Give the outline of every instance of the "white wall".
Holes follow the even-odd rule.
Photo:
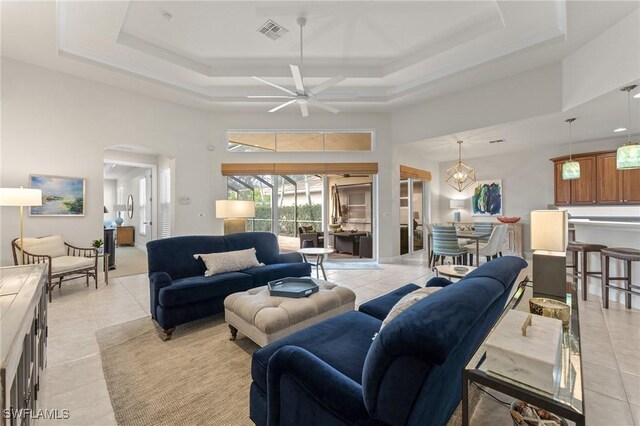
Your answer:
[[[337,115],[315,111],[305,120],[297,113],[216,113],[199,110],[144,96],[10,59],[3,59],[2,66],[2,145],[0,185],[6,187],[26,185],[30,173],[86,177],[87,182],[86,201],[86,216],[79,218],[25,218],[25,235],[32,236],[60,233],[70,242],[80,245],[89,242],[102,234],[103,210],[103,159],[106,149],[119,145],[136,145],[166,154],[175,162],[175,199],[186,196],[192,201],[188,204],[175,203],[175,235],[222,233],[223,223],[214,217],[214,201],[226,197],[226,179],[219,173],[222,162],[379,162],[379,204],[380,212],[391,214],[391,203],[399,190],[391,146],[390,115],[381,113],[359,114],[342,113]],[[376,129],[376,151],[363,153],[229,153],[224,150],[224,131],[230,129]],[[18,209],[2,208],[0,255],[2,265],[11,264],[9,242],[18,232]],[[395,227],[380,224],[380,257],[390,257],[393,252],[388,242],[395,240]],[[209,144],[215,151],[207,150]]]
[[[475,168],[477,180],[502,179],[503,189],[503,215],[508,217],[519,216],[524,226],[524,249],[528,257],[530,256],[530,211],[537,209],[546,209],[549,204],[554,204],[554,171],[553,164],[549,159],[568,154],[569,149],[568,144],[562,144],[551,148],[547,147],[543,150],[533,150],[490,157],[472,158],[463,158],[464,162]],[[482,221],[498,221],[494,218],[474,218],[471,214],[470,199],[473,193],[473,185],[461,193],[444,183],[440,183],[440,221],[453,221],[453,210],[449,208],[449,199],[465,199],[465,209],[461,211],[461,222]],[[601,140],[574,144],[573,153],[601,151],[614,149],[624,143],[624,138]],[[456,162],[444,162],[440,164],[439,176],[443,175],[444,171]]]
[[[108,209],[109,213],[105,213],[103,217],[103,221],[110,220],[114,220],[116,216],[116,212],[113,206],[118,203],[116,199],[117,191],[117,181],[114,179],[105,179],[103,183],[103,200],[104,206]]]

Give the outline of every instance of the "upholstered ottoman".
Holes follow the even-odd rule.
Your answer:
[[[258,287],[242,292],[231,294],[224,299],[225,319],[231,329],[231,340],[235,340],[238,331],[262,347],[274,341],[320,321],[346,312],[353,311],[355,307],[355,293],[349,289],[321,280],[315,280],[320,288],[318,292],[307,297],[301,298],[290,298],[271,296],[267,286]]]

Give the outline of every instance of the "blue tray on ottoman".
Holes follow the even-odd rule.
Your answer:
[[[289,277],[268,282],[268,286],[271,296],[276,296],[294,298],[308,297],[310,295],[319,291],[319,287],[316,283],[313,278],[307,277]]]

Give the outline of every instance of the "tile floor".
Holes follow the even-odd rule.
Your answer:
[[[39,421],[38,425],[53,423],[78,426],[116,424],[103,373],[95,334],[96,330],[149,315],[148,283],[145,275],[111,279],[107,287],[101,282],[98,289],[87,288],[82,284],[65,284],[61,294],[54,290],[53,301],[49,306],[49,331],[48,364],[43,377],[41,408],[56,409],[69,409],[71,417],[63,421]],[[623,306],[614,303],[608,311],[601,309],[598,298],[592,295],[588,302],[581,303],[580,314],[584,367],[584,382],[587,417],[587,425],[640,426],[640,310],[625,310]],[[424,255],[419,254],[394,264],[385,264],[383,270],[327,270],[328,280],[353,289],[357,296],[358,304],[409,282],[424,284],[433,274],[425,265]],[[505,425],[511,424],[505,407]]]

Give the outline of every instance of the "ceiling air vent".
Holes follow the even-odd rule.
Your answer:
[[[489,141],[490,144],[494,144],[506,142],[505,141],[504,139],[495,139],[497,140],[493,140]]]
[[[278,39],[283,37],[288,31],[280,25],[271,20],[266,21],[257,31],[263,34],[274,41]]]

